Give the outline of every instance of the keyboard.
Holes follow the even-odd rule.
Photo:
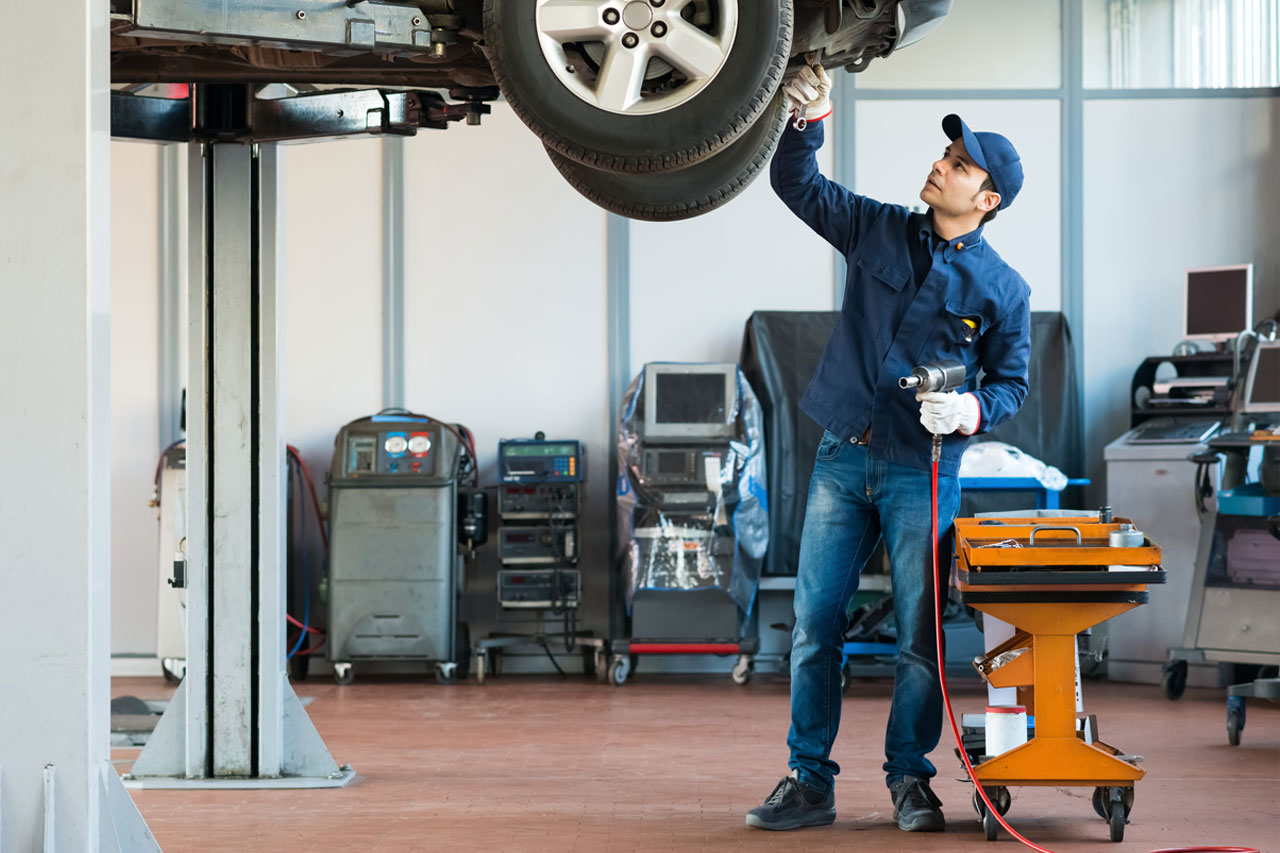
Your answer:
[[[1128,444],[1190,443],[1194,444],[1205,441],[1217,432],[1220,422],[1206,420],[1186,421],[1152,420],[1140,425],[1128,440]]]

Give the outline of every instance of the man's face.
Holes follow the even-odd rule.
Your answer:
[[[962,140],[958,138],[945,149],[942,157],[935,162],[920,195],[921,200],[937,211],[950,216],[964,216],[978,210],[985,212],[998,206],[1000,196],[993,192],[982,192],[981,187],[989,175],[969,157]]]

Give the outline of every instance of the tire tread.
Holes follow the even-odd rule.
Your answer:
[[[773,126],[767,130],[765,139],[746,165],[734,176],[715,191],[702,193],[684,200],[658,203],[618,197],[603,191],[591,181],[593,174],[580,163],[567,157],[557,150],[548,147],[549,156],[561,174],[578,192],[601,208],[628,218],[656,222],[669,222],[691,218],[708,212],[721,206],[740,193],[758,177],[770,160],[786,123],[785,112],[781,120],[772,119],[768,114],[759,118],[761,122],[773,121]],[[642,189],[643,176],[636,175],[637,189]],[[709,158],[705,163],[712,163],[715,158]]]
[[[599,170],[628,173],[640,173],[679,170],[706,159],[733,142],[761,116],[780,85],[788,64],[794,29],[794,10],[792,2],[784,0],[781,22],[763,84],[724,130],[698,143],[673,152],[641,156],[620,156],[589,150],[560,134],[553,128],[543,126],[537,117],[518,99],[510,96],[515,75],[503,58],[503,42],[493,0],[485,0],[483,18],[486,40],[485,51],[496,81],[515,114],[538,135],[545,146],[570,159]]]

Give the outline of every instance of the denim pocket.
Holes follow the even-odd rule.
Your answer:
[[[826,461],[835,458],[838,454],[843,443],[841,440],[829,431],[825,431],[817,449],[817,460]]]

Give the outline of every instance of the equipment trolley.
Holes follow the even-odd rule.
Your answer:
[[[1132,532],[1129,520],[1117,518],[1106,524],[1098,517],[1059,518],[1047,526],[1041,518],[957,519],[955,585],[964,604],[1016,627],[1015,636],[973,662],[982,678],[995,687],[1018,687],[1019,701],[1035,719],[1034,734],[1026,743],[995,756],[982,756],[974,763],[975,781],[982,785],[1001,814],[1009,807],[1008,786],[1094,787],[1093,808],[1109,823],[1111,841],[1121,841],[1133,802],[1134,784],[1145,775],[1138,758],[1098,740],[1094,717],[1078,721],[1075,688],[1078,633],[1147,602],[1147,585],[1165,582],[1159,546],[1144,537],[1140,546],[1112,546],[1113,532]],[[974,801],[989,841],[995,839],[997,823],[975,791]]]

